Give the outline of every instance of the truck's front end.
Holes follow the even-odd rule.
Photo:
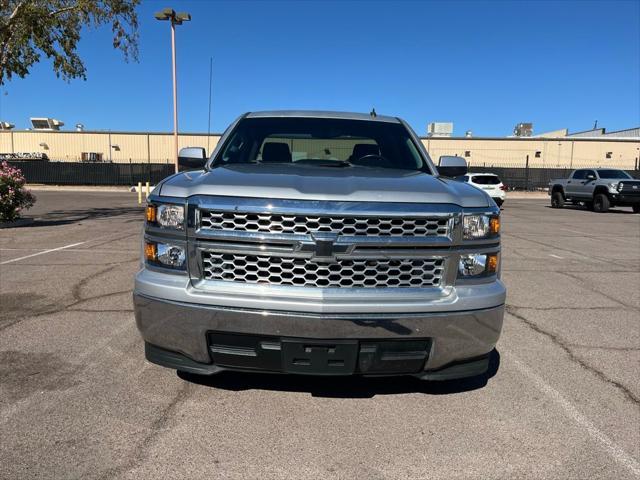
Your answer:
[[[505,289],[500,279],[500,211],[486,195],[467,185],[439,178],[420,142],[405,124],[395,119],[370,119],[298,113],[285,115],[257,114],[246,116],[223,137],[206,170],[181,174],[167,180],[150,198],[146,216],[143,265],[136,277],[134,297],[136,320],[145,342],[148,360],[174,369],[203,374],[231,370],[326,375],[379,375],[408,374],[428,379],[450,379],[484,373],[502,327]]]

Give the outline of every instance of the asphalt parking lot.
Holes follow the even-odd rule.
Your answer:
[[[507,313],[492,379],[439,384],[407,379],[342,379],[236,374],[224,374],[209,378],[179,377],[175,372],[146,363],[134,320],[131,297],[133,275],[137,269],[142,213],[134,194],[42,191],[31,214],[38,218],[31,227],[0,230],[0,478],[279,478],[453,479],[534,478],[539,479],[640,478],[640,217],[623,208],[601,215],[578,208],[551,210],[546,199],[507,199],[503,213],[503,277],[509,289]]]

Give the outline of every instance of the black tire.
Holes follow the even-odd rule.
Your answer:
[[[640,204],[637,204],[632,206],[633,212],[637,214],[638,213],[640,213]]]
[[[563,207],[565,202],[563,194],[559,191],[556,191],[552,193],[551,200],[551,207],[554,208],[561,208]]]
[[[610,200],[606,194],[599,193],[594,196],[593,205],[593,212],[604,213],[609,211],[610,205]]]
[[[494,199],[494,200],[498,207],[501,207],[503,204],[503,200],[498,198]]]

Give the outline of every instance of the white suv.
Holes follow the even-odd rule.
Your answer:
[[[497,175],[489,173],[470,173],[459,178],[459,180],[470,184],[486,192],[495,202],[499,207],[503,204],[506,197],[506,191],[507,187],[505,186]]]

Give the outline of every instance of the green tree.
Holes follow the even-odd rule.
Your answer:
[[[96,27],[110,24],[113,34],[113,46],[123,52],[125,60],[132,59],[137,60],[138,21],[135,9],[141,0],[0,0],[0,86],[14,76],[26,77],[32,65],[40,61],[43,55],[52,60],[56,75],[68,81],[74,78],[86,79],[86,69],[76,51],[83,27]]]

